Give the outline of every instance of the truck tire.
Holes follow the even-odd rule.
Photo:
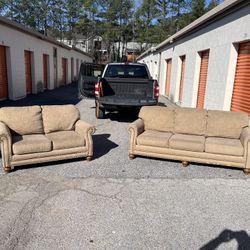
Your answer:
[[[105,116],[105,109],[101,108],[100,107],[99,103],[98,102],[94,103],[96,104],[95,107],[95,114],[97,119],[103,119]]]

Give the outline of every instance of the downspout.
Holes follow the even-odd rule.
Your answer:
[[[161,53],[163,52],[159,52],[158,61],[158,79],[157,79],[159,86],[160,84],[159,81],[160,83],[160,78],[161,64]]]

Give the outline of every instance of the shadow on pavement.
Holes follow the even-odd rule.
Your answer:
[[[168,107],[167,106],[166,104],[162,102],[158,102],[158,106]]]
[[[81,100],[79,99],[78,98],[78,92],[77,83],[73,83],[65,86],[62,86],[53,90],[48,90],[42,93],[28,95],[27,97],[16,101],[6,100],[0,102],[0,107],[13,106],[20,106],[41,105],[53,105],[72,104],[76,104]]]
[[[74,158],[65,160],[52,161],[40,163],[31,164],[18,166],[14,167],[15,168],[11,171],[13,172],[22,170],[33,169],[45,167],[56,165],[61,165],[74,162],[81,162],[86,161],[86,157],[82,157],[78,158]]]
[[[138,116],[139,110],[129,109],[123,109],[125,110],[121,110],[118,112],[107,112],[107,115],[106,113],[105,118],[112,120],[110,121],[126,122],[126,123],[129,122],[129,123],[134,121],[138,119]]]
[[[246,231],[233,231],[226,229],[225,229],[214,239],[209,242],[198,250],[213,250],[217,249],[218,246],[222,244],[230,241],[234,239],[237,241],[238,245],[238,250],[245,250],[250,249],[250,238]]]
[[[103,156],[108,153],[111,149],[118,147],[118,145],[107,138],[111,137],[110,136],[110,134],[99,134],[97,135],[93,135],[93,140],[94,148],[93,159],[97,159]]]

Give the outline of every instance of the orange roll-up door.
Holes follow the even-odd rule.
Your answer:
[[[200,53],[201,59],[200,71],[199,82],[198,90],[197,103],[196,107],[199,108],[203,108],[204,106],[205,94],[206,90],[207,76],[208,69],[209,55],[209,50],[207,50]]]
[[[169,96],[170,92],[170,87],[171,73],[172,63],[172,59],[167,59],[169,60],[166,60],[167,65],[166,76],[165,91],[166,96]]]
[[[44,89],[48,89],[48,55],[44,54],[43,55],[43,75]]]
[[[26,90],[27,94],[30,94],[32,91],[32,82],[31,65],[31,53],[32,52],[24,50],[26,51],[24,51],[25,59],[25,69],[26,85]]]
[[[247,43],[241,43],[239,46],[238,56],[234,84],[231,108],[232,111],[244,111],[248,113],[250,116],[250,42],[245,42]]]
[[[185,56],[181,56],[181,62],[182,60],[181,67],[181,71],[180,84],[179,95],[179,99],[180,103],[182,101],[183,93],[183,86],[184,80],[185,64],[186,58]]]
[[[6,48],[4,46],[0,46],[0,98],[1,100],[4,99],[8,98],[8,82],[7,71],[6,54]]]

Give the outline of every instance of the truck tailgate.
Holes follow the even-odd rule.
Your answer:
[[[154,81],[147,79],[129,79],[117,78],[118,79],[112,78],[103,78],[101,79],[103,91],[103,95],[99,99],[102,103],[111,104],[132,105],[141,105],[145,103],[153,102],[154,96],[153,89]]]

